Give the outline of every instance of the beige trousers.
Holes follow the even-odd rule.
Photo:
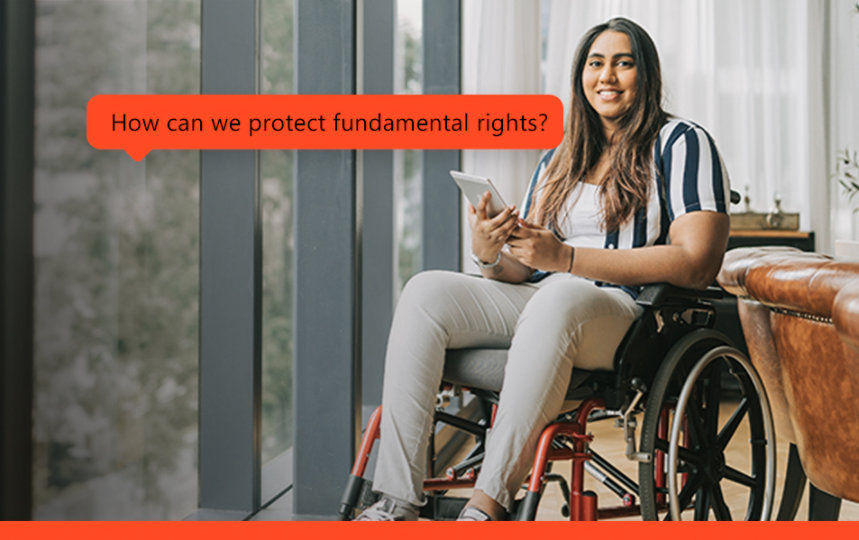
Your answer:
[[[489,347],[509,349],[498,411],[487,441],[485,459],[475,486],[507,508],[529,471],[541,430],[560,413],[573,366],[585,369],[611,369],[616,348],[641,309],[628,294],[616,288],[594,286],[593,282],[567,274],[553,274],[536,284],[510,284],[452,272],[430,271],[415,275],[405,287],[396,308],[387,347],[382,404],[381,438],[373,488],[383,493],[419,505],[426,501],[422,491],[426,454],[435,399],[442,376],[445,348]]]

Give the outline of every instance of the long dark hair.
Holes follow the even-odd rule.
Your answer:
[[[618,17],[590,29],[581,40],[574,56],[571,77],[572,92],[564,139],[552,158],[542,179],[542,194],[536,207],[536,223],[558,229],[559,215],[572,190],[597,164],[602,154],[609,145],[599,116],[585,97],[582,82],[582,75],[593,41],[606,30],[621,32],[628,35],[637,72],[637,90],[634,102],[629,112],[619,119],[618,129],[613,138],[609,172],[599,188],[602,205],[602,225],[605,231],[615,231],[638,210],[646,205],[651,180],[653,157],[653,145],[660,129],[668,119],[668,115],[662,108],[662,86],[660,62],[655,45],[645,30],[631,20]]]

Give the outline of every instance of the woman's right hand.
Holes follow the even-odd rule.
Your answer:
[[[481,198],[477,208],[469,204],[469,222],[472,232],[472,251],[480,260],[489,263],[495,261],[510,235],[517,228],[518,212],[514,206],[507,207],[493,218],[488,218],[487,209],[491,194],[487,191]]]

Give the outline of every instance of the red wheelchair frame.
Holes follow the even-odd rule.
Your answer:
[[[766,441],[773,433],[765,394],[754,383],[757,376],[726,337],[711,329],[716,316],[712,301],[722,298],[722,290],[692,291],[661,284],[645,287],[637,301],[646,311],[632,327],[618,349],[613,372],[590,372],[569,395],[583,399],[577,410],[562,415],[544,429],[539,440],[525,496],[515,501],[510,517],[520,520],[534,520],[546,482],[557,481],[568,500],[569,520],[594,520],[640,514],[647,519],[657,519],[668,510],[670,496],[674,496],[681,510],[693,509],[695,519],[707,519],[711,513],[718,519],[733,518],[721,492],[720,482],[736,482],[750,488],[745,519],[768,519],[772,500],[772,481],[775,443]],[[474,465],[479,457],[470,456],[463,465],[447,469],[445,476],[427,478],[423,484],[429,500],[420,515],[433,519],[454,519],[466,499],[444,496],[448,489],[473,487],[479,472]],[[638,484],[589,448],[588,422],[611,417],[622,419],[627,446],[627,457],[640,462]],[[354,510],[373,500],[368,481],[363,479],[374,442],[380,435],[381,406],[370,416],[340,507],[340,519],[350,519]],[[745,473],[727,466],[723,450],[744,418],[749,422],[752,473]],[[736,378],[742,400],[725,426],[720,429],[718,415],[726,373]],[[494,416],[494,412],[481,422],[473,422],[436,410],[435,419],[475,435],[481,449],[486,428]],[[621,506],[598,508],[597,494],[584,488],[586,470],[621,498]],[[673,467],[679,467],[680,486],[677,492],[669,496],[668,458],[673,451]],[[551,462],[572,461],[570,487],[562,476],[550,473]],[[714,350],[723,351],[690,381],[696,363]],[[675,408],[680,393],[687,392],[690,404],[677,419]],[[644,418],[640,448],[636,449],[635,417],[643,411]],[[477,388],[471,392],[490,404],[498,394]],[[671,433],[673,415],[683,440]],[[466,380],[460,385],[475,389]]]

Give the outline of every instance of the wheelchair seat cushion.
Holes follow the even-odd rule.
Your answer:
[[[471,349],[449,349],[446,355],[443,376],[443,381],[471,388],[499,392],[502,388],[505,367],[507,360],[507,349],[492,349],[475,348]],[[590,377],[590,372],[583,370],[574,369],[567,393],[567,399],[581,399],[581,392],[576,392]]]

